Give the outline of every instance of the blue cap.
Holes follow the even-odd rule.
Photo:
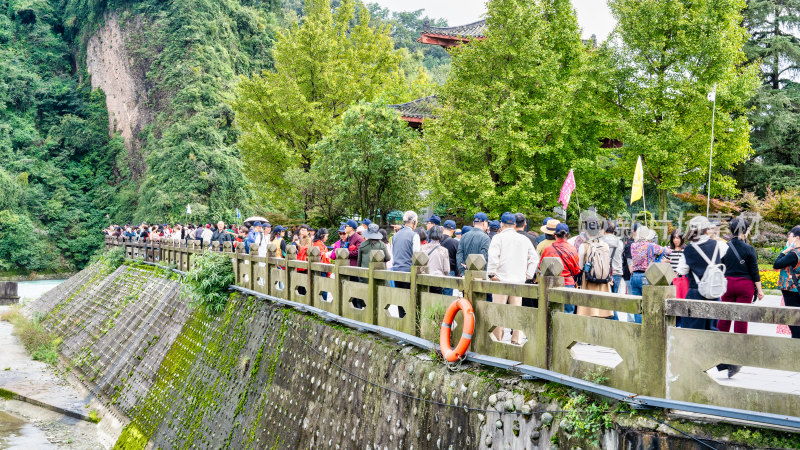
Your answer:
[[[355,229],[358,227],[358,223],[355,220],[351,219],[345,223],[346,226],[350,226],[351,228]]]
[[[435,225],[441,225],[441,219],[440,217],[436,215],[432,215],[428,220],[427,222],[432,223]]]
[[[364,225],[368,226],[373,223],[370,219],[366,218],[359,222]]]
[[[499,221],[495,220],[493,220],[489,222],[489,228],[493,230],[499,230],[500,226],[501,226]]]
[[[504,212],[501,216],[500,221],[504,224],[508,224],[515,225],[516,223],[516,215],[509,212]]]
[[[469,226],[464,226],[462,229],[462,235],[463,235],[467,233],[472,230],[473,230],[473,227]]]
[[[287,228],[280,225],[279,225],[274,228],[275,233],[276,232],[285,231]]]
[[[556,233],[558,233],[564,231],[569,232],[569,228],[567,224],[565,223],[559,223],[556,227]]]
[[[489,220],[487,214],[482,212],[480,212],[475,214],[473,218],[473,222],[484,222]]]
[[[253,226],[258,227],[262,227],[262,223],[259,221],[257,221],[253,223]]]
[[[554,218],[550,217],[546,217],[543,222],[542,225],[545,226],[547,225],[548,221],[552,220]]]
[[[444,228],[452,230],[454,230],[456,229],[456,225],[455,221],[451,220],[446,220],[444,223]]]
[[[263,222],[262,221],[261,226],[266,228],[270,228],[273,226],[268,222]]]
[[[341,224],[338,230],[338,232],[343,233],[341,232],[345,232],[345,230],[346,224],[342,223],[344,224]]]
[[[463,233],[463,231],[461,230],[456,230],[455,233],[455,235],[462,235]]]

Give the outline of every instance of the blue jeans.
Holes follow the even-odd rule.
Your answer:
[[[451,288],[443,288],[442,290],[442,294],[444,295],[451,296],[453,295],[453,289]],[[451,270],[449,273],[449,276],[454,276],[455,274],[455,272]]]
[[[648,283],[644,273],[640,272],[635,272],[631,274],[631,295],[635,295],[642,296],[642,287],[649,284]],[[640,323],[642,322],[641,314],[634,314],[629,316],[629,322]]]
[[[622,282],[622,278],[621,275],[612,275],[613,283],[613,284],[611,288],[612,293],[618,293],[619,291],[620,286]],[[610,320],[620,320],[616,311],[613,311],[613,315]]]
[[[564,307],[564,312],[568,314],[575,314],[576,312],[576,306],[571,304],[565,304]],[[563,287],[572,288],[577,288],[575,287],[577,286],[574,285],[570,286],[565,286]]]

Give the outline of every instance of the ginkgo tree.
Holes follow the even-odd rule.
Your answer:
[[[496,215],[506,211],[528,211],[555,205],[560,187],[568,171],[580,156],[595,157],[600,150],[599,128],[585,125],[594,113],[589,102],[591,97],[583,92],[588,46],[582,43],[575,13],[569,0],[493,0],[488,3],[486,39],[472,42],[453,50],[450,77],[437,96],[442,104],[437,119],[426,122],[423,140],[419,143],[436,163],[430,164],[432,195],[454,210],[473,211],[480,209]]]
[[[742,22],[743,0],[609,0],[610,10],[618,23],[608,45],[612,57],[608,58],[617,81],[614,94],[602,107],[617,110],[619,134],[614,137],[624,142],[620,156],[619,174],[632,174],[637,158],[641,154],[644,164],[645,182],[657,187],[659,214],[665,214],[667,207],[668,193],[677,191],[687,186],[706,187],[708,181],[713,103],[708,99],[716,84],[716,109],[712,174],[712,196],[735,192],[735,182],[726,172],[751,154],[747,103],[758,86],[757,67],[745,65],[743,49],[747,34]]]
[[[245,165],[245,172],[261,197],[288,212],[306,211],[310,199],[305,198],[298,180],[308,174],[314,159],[311,149],[339,120],[342,114],[352,105],[362,100],[369,101],[404,82],[400,68],[401,54],[395,50],[386,25],[370,25],[369,13],[361,3],[354,0],[343,0],[334,11],[329,0],[308,0],[305,4],[306,16],[301,24],[295,24],[278,35],[274,50],[275,70],[243,78],[239,81],[233,106],[241,135],[238,143]],[[268,189],[257,188],[268,184]]]

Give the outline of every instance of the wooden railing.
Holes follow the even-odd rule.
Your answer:
[[[800,309],[674,299],[673,273],[669,263],[653,263],[646,272],[647,283],[641,297],[563,288],[562,262],[554,257],[543,259],[538,285],[487,281],[485,268],[486,262],[480,254],[467,256],[465,277],[435,277],[426,273],[427,254],[415,252],[410,272],[386,271],[381,251],[372,251],[368,268],[350,267],[347,250],[339,249],[333,264],[321,264],[319,248],[310,247],[307,261],[298,261],[296,246],[289,245],[284,258],[271,243],[265,257],[258,257],[258,245],[251,245],[249,255],[242,246],[212,244],[211,251],[221,251],[231,257],[237,286],[311,306],[360,322],[386,327],[437,342],[442,313],[455,297],[431,292],[431,288],[457,288],[472,304],[477,318],[470,351],[583,378],[600,372],[609,386],[638,394],[736,408],[800,416],[800,394],[778,393],[718,383],[705,372],[722,362],[778,370],[800,372],[800,340],[675,328],[675,316],[700,317],[800,325]],[[107,237],[105,247],[124,245],[126,257],[175,266],[182,271],[190,271],[195,257],[204,251],[199,241],[130,242]],[[564,303],[643,315],[641,324],[563,313]],[[579,343],[615,349],[622,361],[615,364],[598,364],[572,352]],[[536,308],[486,302],[487,294],[515,295],[538,300]],[[494,339],[490,333],[497,326],[523,331],[527,339],[521,346]],[[453,335],[461,335],[460,312]]]

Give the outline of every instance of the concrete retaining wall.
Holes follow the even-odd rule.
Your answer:
[[[168,272],[146,266],[124,265],[112,272],[96,263],[27,307],[29,314],[41,314],[45,325],[65,339],[61,349],[64,361],[90,391],[109,408],[107,412],[126,425],[115,447],[136,450],[149,444],[157,448],[356,448],[385,449],[551,448],[553,435],[558,448],[650,448],[662,445],[695,448],[695,443],[659,427],[655,422],[620,415],[615,418],[626,424],[589,438],[575,438],[575,425],[563,421],[562,406],[573,394],[557,386],[519,379],[516,375],[474,366],[452,372],[426,352],[322,322],[314,317],[245,296],[232,295],[225,310],[218,316],[187,307],[178,278]],[[716,448],[748,448],[722,445]]]

